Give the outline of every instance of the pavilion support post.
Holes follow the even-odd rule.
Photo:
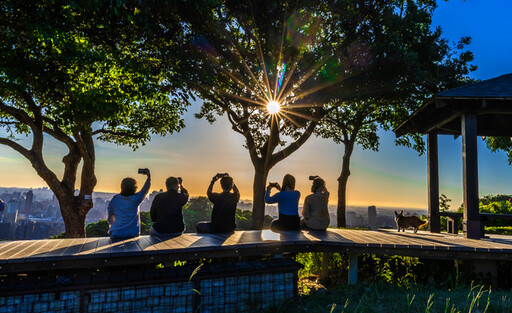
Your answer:
[[[432,132],[427,134],[427,156],[428,162],[427,166],[428,176],[428,208],[429,224],[429,228],[432,233],[440,233],[441,227],[440,227],[439,204],[439,181],[438,158],[438,140],[437,133]]]
[[[476,114],[470,113],[464,113],[461,118],[463,165],[463,206],[464,210],[463,217],[463,230],[465,238],[476,239],[480,239],[481,234],[479,208],[478,181],[477,143],[477,118]]]
[[[357,284],[358,278],[357,279],[358,265],[358,254],[354,252],[349,252],[349,260],[348,279],[348,284]]]

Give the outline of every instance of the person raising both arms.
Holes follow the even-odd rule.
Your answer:
[[[207,191],[208,199],[213,203],[213,207],[211,219],[211,222],[204,221],[196,224],[196,229],[198,233],[228,233],[234,231],[236,228],[236,209],[240,196],[239,190],[234,183],[233,178],[226,173],[221,174],[219,173],[213,177]],[[222,193],[213,193],[213,187],[215,183],[220,177],[220,184],[222,189]]]
[[[271,224],[270,229],[274,231],[292,231],[300,229],[300,219],[298,213],[298,204],[300,196],[300,192],[295,189],[295,179],[291,174],[286,174],[283,179],[282,187],[277,183],[269,183],[266,190],[265,199],[264,197],[265,202],[270,204],[277,203],[278,207],[279,215],[278,219],[273,220]],[[272,188],[276,188],[279,192],[270,197],[270,193]]]
[[[156,195],[151,206],[150,213],[153,224],[150,230],[150,235],[155,236],[179,236],[185,231],[185,225],[183,220],[182,207],[188,202],[189,196],[188,191],[183,186],[181,177],[168,177],[165,183],[167,190],[166,192]]]
[[[310,176],[310,180],[313,180],[311,190],[312,194],[308,195],[305,199],[302,211],[303,219],[301,219],[301,228],[317,230],[324,230],[328,228],[330,220],[328,209],[329,192],[328,192],[323,179],[318,176]]]
[[[137,237],[140,233],[140,223],[139,204],[143,201],[149,190],[151,182],[150,173],[149,169],[145,168],[146,169],[139,169],[139,173],[147,176],[146,182],[141,190],[136,193],[137,187],[137,181],[134,179],[129,177],[122,180],[121,185],[121,193],[114,196],[108,206],[108,216],[107,220],[109,224],[109,234],[112,239]]]

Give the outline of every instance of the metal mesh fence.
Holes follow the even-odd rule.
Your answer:
[[[194,267],[171,268],[158,271],[141,269],[141,274],[130,272],[125,275],[126,280],[112,282],[112,278],[120,279],[119,273],[110,273],[110,279],[95,280],[94,272],[74,274],[74,279],[68,279],[70,285],[61,287],[51,286],[46,292],[43,288],[37,289],[37,282],[32,285],[36,287],[16,290],[9,295],[0,292],[0,313],[15,312],[23,313],[28,312],[54,313],[83,312],[97,313],[102,312],[171,312],[183,313],[194,312],[245,312],[257,308],[266,308],[296,295],[296,276],[298,268],[297,263],[291,260],[273,260],[263,261],[213,264],[204,266],[188,280]],[[145,280],[143,274],[147,275],[151,271],[152,281]],[[85,277],[93,277],[87,283],[83,283]],[[23,279],[23,286],[27,286],[27,279]],[[143,277],[135,281],[133,277]]]

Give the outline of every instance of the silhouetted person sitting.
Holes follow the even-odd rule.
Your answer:
[[[182,234],[185,228],[185,225],[183,220],[182,207],[188,202],[189,196],[188,191],[183,187],[181,177],[169,177],[166,181],[166,185],[167,191],[156,195],[151,205],[150,213],[153,224],[150,230],[150,235],[157,236],[178,236]]]
[[[316,175],[313,181],[311,189],[312,193],[306,197],[304,203],[302,211],[303,219],[301,219],[301,228],[307,228],[315,230],[325,230],[329,226],[330,220],[328,209],[328,205],[329,193],[326,188],[324,180]]]
[[[139,236],[140,232],[140,223],[139,206],[145,197],[149,190],[151,181],[149,169],[140,169],[139,174],[147,175],[147,179],[142,189],[136,193],[137,187],[137,183],[135,179],[131,178],[126,178],[121,181],[121,193],[113,197],[108,206],[108,212],[109,234],[112,239],[121,238],[130,238]]]
[[[240,194],[238,189],[234,183],[232,178],[227,173],[223,174],[218,174],[213,177],[207,191],[207,195],[209,199],[213,204],[213,208],[211,222],[200,222],[196,224],[196,229],[198,233],[208,233],[231,232],[236,229],[236,220],[235,218],[237,205],[240,198]],[[220,178],[220,184],[223,191],[222,193],[216,193],[212,192],[214,184]]]
[[[265,202],[270,204],[277,203],[278,207],[279,215],[278,219],[273,220],[270,227],[274,231],[291,231],[300,229],[300,219],[298,213],[298,204],[300,196],[300,192],[295,189],[295,179],[292,175],[288,174],[283,177],[282,187],[280,187],[278,183],[269,183],[266,190],[265,198]],[[269,195],[273,187],[280,191],[272,196]]]

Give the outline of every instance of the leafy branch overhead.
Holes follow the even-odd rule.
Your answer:
[[[153,40],[146,38],[148,32],[153,31],[139,22],[149,18],[145,13],[136,11],[135,7],[122,3],[115,4],[103,2],[95,3],[72,1],[65,4],[48,1],[26,2],[4,0],[0,6],[0,36],[2,40],[0,47],[0,126],[6,131],[0,139],[0,143],[12,148],[28,159],[37,172],[47,183],[58,198],[68,236],[85,236],[84,223],[85,217],[92,204],[84,196],[92,193],[97,180],[94,173],[95,163],[95,140],[129,145],[135,149],[149,140],[152,134],[162,135],[180,130],[184,126],[181,116],[189,102],[188,94],[179,83],[163,76],[158,57],[160,53]],[[47,166],[43,152],[43,145],[49,135],[67,147],[67,154],[63,157],[64,169],[62,179]],[[176,43],[184,31],[178,26],[167,25],[166,36],[174,36]],[[82,168],[78,196],[74,196],[78,168],[81,163]],[[20,136],[30,135],[31,145],[27,148],[19,140]]]

